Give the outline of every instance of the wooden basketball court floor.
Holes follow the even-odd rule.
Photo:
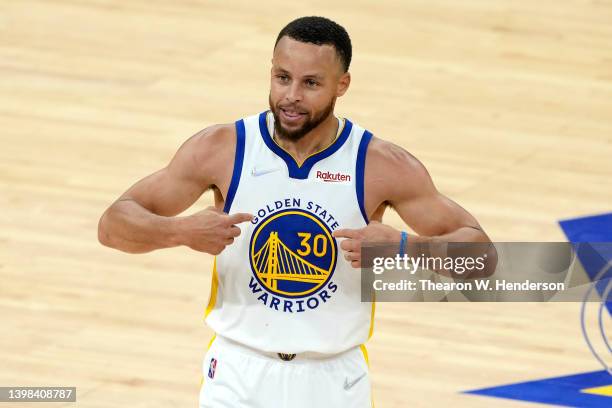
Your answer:
[[[164,166],[184,139],[210,124],[228,122],[267,109],[271,50],[278,31],[293,18],[304,15],[326,15],[346,27],[353,41],[352,83],[347,95],[339,100],[335,111],[411,151],[426,165],[440,190],[474,213],[494,241],[565,241],[557,220],[612,210],[612,4],[608,1],[493,1],[489,0],[437,1],[252,2],[132,0],[0,0],[0,323],[0,386],[19,385],[76,386],[78,407],[184,407],[197,405],[202,358],[211,333],[201,321],[210,288],[212,256],[180,248],[132,256],[100,246],[96,233],[98,217],[115,198],[138,179]],[[464,390],[599,369],[580,337],[578,303],[534,304],[378,303],[374,336],[368,344],[376,407],[488,407],[537,406],[528,403],[461,394]],[[208,193],[187,213],[194,212],[213,202]],[[399,218],[388,212],[384,222],[399,226]]]

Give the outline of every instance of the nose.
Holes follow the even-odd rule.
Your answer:
[[[301,101],[302,99],[302,90],[298,81],[293,81],[289,87],[288,86],[287,92],[285,97],[288,103],[296,103]]]

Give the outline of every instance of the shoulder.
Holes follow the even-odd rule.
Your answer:
[[[190,137],[181,145],[172,161],[170,165],[170,169],[184,174],[186,177],[198,179],[203,178],[211,178],[210,182],[214,182],[223,177],[229,164],[233,163],[236,143],[236,133],[234,123],[230,124],[217,124],[209,126],[199,131]]]
[[[205,128],[195,134],[187,140],[181,148],[186,147],[190,152],[195,163],[201,165],[214,164],[221,162],[229,157],[233,157],[236,144],[236,132],[234,124],[216,124]]]
[[[400,196],[418,194],[433,188],[431,177],[422,162],[404,148],[392,142],[373,136],[368,146],[366,158],[366,183],[377,185],[377,190],[384,194],[384,200],[392,200]]]
[[[236,130],[234,124],[216,124],[205,128],[193,135],[186,143],[190,143],[196,153],[205,155],[212,153],[219,154],[228,151],[233,151],[236,143]]]
[[[373,136],[368,146],[366,162],[370,165],[372,173],[385,173],[391,175],[395,174],[397,176],[410,174],[413,177],[430,177],[424,165],[417,158],[402,147],[389,141]]]

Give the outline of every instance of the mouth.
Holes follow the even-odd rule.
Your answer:
[[[281,108],[280,107],[281,115],[286,122],[295,122],[301,119],[305,114],[305,113],[300,112],[293,110],[289,110]]]

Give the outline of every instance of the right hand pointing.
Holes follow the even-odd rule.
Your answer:
[[[197,251],[204,252],[214,255],[218,255],[224,250],[227,245],[231,245],[236,237],[240,235],[240,229],[235,225],[243,222],[252,220],[253,214],[243,213],[227,214],[216,208],[211,206],[203,210],[183,218],[182,223],[183,244]]]

